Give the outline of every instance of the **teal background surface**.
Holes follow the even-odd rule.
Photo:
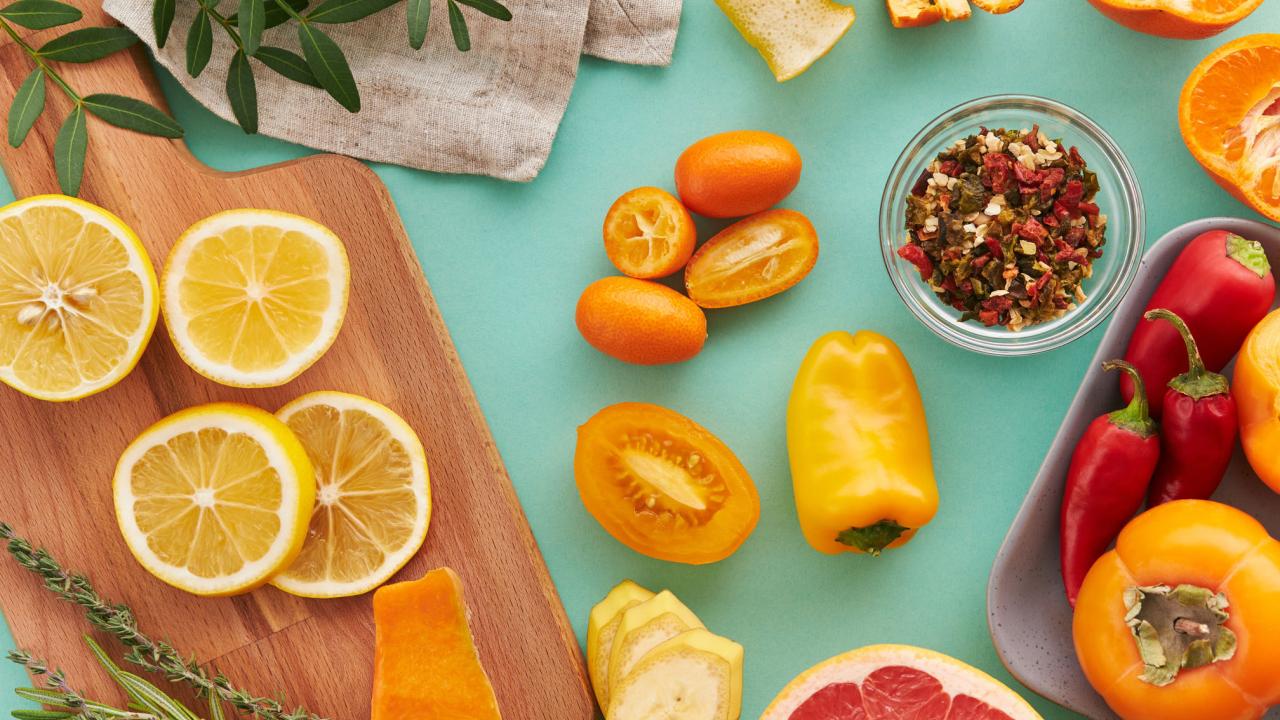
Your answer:
[[[958,350],[935,337],[909,314],[891,287],[878,248],[876,216],[885,178],[902,147],[921,126],[948,107],[977,96],[1012,92],[1045,95],[1081,109],[1111,133],[1135,166],[1146,200],[1149,243],[1177,224],[1212,215],[1259,217],[1210,182],[1179,139],[1176,111],[1182,81],[1203,57],[1231,37],[1280,28],[1280,0],[1273,0],[1224,35],[1203,41],[1175,41],[1143,36],[1112,23],[1081,0],[1032,0],[1012,14],[914,30],[893,30],[880,0],[857,0],[858,21],[839,46],[802,76],[781,86],[710,0],[688,0],[672,67],[638,68],[585,59],[555,146],[542,176],[528,185],[375,166],[391,190],[578,635],[584,638],[588,611],[618,580],[628,577],[654,589],[671,588],[716,632],[738,640],[747,648],[743,718],[755,718],[790,678],[821,659],[873,642],[910,643],[949,653],[1010,682],[987,636],[985,584],[995,554],[1101,337],[1101,328],[1066,348],[1029,358],[997,359]],[[790,137],[804,156],[803,180],[783,205],[806,212],[821,234],[821,259],[807,280],[779,297],[736,309],[709,312],[709,341],[701,355],[682,365],[652,368],[628,366],[595,352],[580,339],[573,322],[574,302],[587,283],[614,272],[601,247],[600,221],[614,197],[637,185],[672,186],[672,167],[681,149],[704,135],[736,128],[764,128]],[[829,330],[871,328],[894,338],[912,362],[926,403],[942,505],[936,520],[910,544],[880,558],[817,555],[802,540],[795,515],[785,448],[784,407],[795,371],[810,342]],[[690,567],[643,558],[612,540],[582,508],[572,480],[575,428],[603,406],[620,401],[651,401],[685,413],[713,431],[736,452],[759,486],[763,510],[758,529],[734,556],[714,566]],[[203,109],[162,71],[164,90],[196,156],[218,169],[244,169],[307,154],[310,150],[263,137],[250,137]],[[1048,719],[1076,718],[1014,683]],[[16,667],[0,666],[0,689],[24,681]],[[6,690],[0,696],[4,713],[21,706]],[[252,678],[254,689],[270,692],[270,678]],[[448,432],[444,418],[422,433]]]

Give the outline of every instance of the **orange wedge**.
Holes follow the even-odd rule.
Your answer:
[[[980,9],[991,14],[1002,14],[1007,13],[1021,6],[1024,0],[971,0],[972,3]]]
[[[853,7],[830,0],[715,0],[743,36],[764,58],[778,81],[782,82],[798,76],[817,60],[830,51],[854,23],[855,12]]]
[[[1094,7],[1111,19],[1135,31],[1165,37],[1185,39],[1197,39],[1209,37],[1220,33],[1241,20],[1261,5],[1262,0],[1088,0]]]
[[[1218,49],[1197,66],[1184,86],[1179,103],[1179,116],[1181,132],[1188,149],[1214,180],[1236,197],[1270,219],[1280,222],[1280,34],[1257,34],[1235,40]]]

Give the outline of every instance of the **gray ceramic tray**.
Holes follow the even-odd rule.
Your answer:
[[[1182,248],[1201,232],[1222,228],[1262,243],[1273,268],[1280,270],[1280,229],[1245,219],[1211,218],[1182,225],[1165,235],[1147,251],[1129,295],[1120,304],[1050,449],[995,560],[988,587],[989,628],[996,648],[1008,671],[1030,689],[1059,704],[1097,720],[1112,720],[1116,718],[1087,682],[1077,663],[1071,633],[1071,612],[1064,595],[1059,572],[1058,513],[1067,469],[1074,446],[1086,426],[1097,416],[1120,406],[1117,375],[1100,370],[1101,361],[1123,356],[1130,335],[1152,293]],[[1243,508],[1262,521],[1275,536],[1280,536],[1280,496],[1259,482],[1238,450],[1214,499]],[[1272,709],[1265,720],[1280,720],[1280,709]]]

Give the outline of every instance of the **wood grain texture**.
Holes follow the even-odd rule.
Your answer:
[[[314,367],[283,388],[241,391],[204,380],[181,361],[161,325],[136,371],[115,388],[77,403],[51,405],[0,387],[0,459],[8,484],[0,496],[0,517],[73,568],[86,571],[106,596],[132,605],[143,629],[227,673],[238,685],[262,695],[283,691],[289,700],[335,720],[368,719],[374,643],[370,596],[330,601],[296,599],[270,587],[229,599],[203,599],[184,594],[152,578],[132,559],[117,529],[111,502],[111,477],[118,455],[138,432],[161,417],[190,405],[221,400],[246,402],[271,410],[306,392],[330,388],[363,394],[391,406],[417,430],[427,447],[435,512],[424,550],[396,577],[415,579],[434,566],[449,565],[463,577],[480,655],[494,682],[503,715],[510,720],[578,720],[592,717],[592,705],[578,645],[387,189],[369,168],[352,159],[324,154],[244,173],[219,173],[200,164],[181,143],[122,131],[89,116],[90,143],[81,197],[115,212],[138,232],[159,271],[172,243],[189,224],[212,213],[238,207],[267,207],[313,217],[343,237],[351,259],[352,291],[346,322],[335,345]],[[35,579],[8,560],[0,560],[0,601],[19,644],[67,670],[75,685],[95,696],[118,697],[80,642],[88,626],[76,608],[56,601]],[[16,196],[58,191],[50,151],[70,101],[50,84],[48,108],[20,150],[1,142],[0,158]],[[130,50],[93,64],[58,67],[80,93],[111,92],[139,97],[166,106],[144,53]],[[0,46],[0,96],[6,108],[32,64],[8,38]],[[100,8],[79,0],[88,24],[108,24]],[[36,45],[51,33],[32,33]]]

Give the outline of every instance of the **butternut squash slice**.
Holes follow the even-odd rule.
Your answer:
[[[374,685],[371,720],[457,720],[501,720],[496,698],[490,679],[481,664],[468,623],[468,613],[459,576],[450,568],[439,568],[428,573],[420,580],[386,585],[376,591],[373,601],[376,632]]]

